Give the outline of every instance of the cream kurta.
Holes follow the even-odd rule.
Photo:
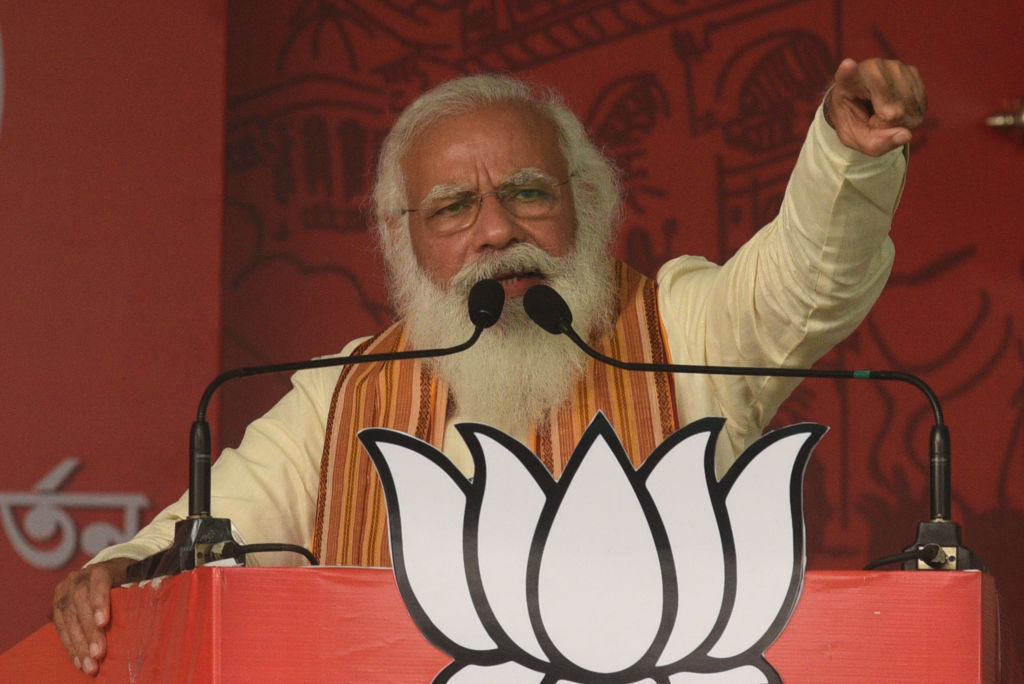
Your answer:
[[[779,215],[753,237],[722,267],[692,255],[675,258],[658,270],[659,303],[673,362],[683,364],[808,367],[855,329],[878,297],[892,267],[893,247],[887,233],[903,186],[906,163],[902,149],[873,159],[843,146],[819,110],[789,182]],[[309,545],[312,533],[327,417],[340,367],[296,372],[292,390],[269,412],[249,426],[239,448],[225,450],[213,466],[212,514],[231,519],[239,543],[279,542]],[[798,381],[794,379],[722,376],[676,375],[675,384],[681,426],[705,416],[723,416],[728,420],[720,443],[717,464],[720,475],[750,441],[756,438]],[[92,563],[118,556],[141,559],[169,546],[175,522],[187,516],[187,494],[162,512],[131,541],[103,550]],[[448,416],[443,451],[466,473],[471,466],[468,451],[452,426],[475,417],[464,412]],[[298,554],[267,554],[251,557],[255,564],[306,563]],[[359,341],[353,341],[342,352],[347,353]]]

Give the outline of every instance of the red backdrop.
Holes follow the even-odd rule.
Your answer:
[[[4,516],[0,546],[0,650],[46,622],[55,583],[132,522],[132,513],[147,516],[176,497],[183,485],[188,427],[204,384],[220,367],[220,278],[225,12],[221,2],[204,0],[169,3],[31,2],[0,4],[3,86],[0,132],[0,422],[0,512]]]
[[[378,262],[369,245],[362,211],[375,149],[398,109],[429,85],[466,71],[505,70],[558,87],[625,173],[630,198],[617,252],[650,274],[670,255],[693,252],[721,261],[774,212],[810,116],[840,57],[892,56],[919,66],[929,87],[930,115],[913,144],[910,176],[894,231],[898,256],[892,281],[868,321],[823,366],[902,369],[921,374],[940,392],[953,436],[954,516],[965,527],[965,541],[993,570],[1016,634],[1024,634],[1024,584],[1017,578],[1024,553],[1008,543],[1024,529],[1022,408],[1024,395],[1024,251],[1016,234],[1024,216],[1019,190],[1024,147],[981,123],[1024,93],[1020,4],[1009,0],[957,3],[814,0],[585,0],[537,2],[490,0],[396,0],[372,4],[331,0],[290,0],[274,3],[228,2],[222,320],[224,367],[298,358],[336,351],[350,338],[377,330],[388,318]],[[131,29],[123,17],[75,17],[50,11],[34,22],[0,10],[7,83],[0,143],[4,206],[23,206],[14,231],[5,209],[5,237],[14,232],[18,247],[7,274],[30,253],[36,260],[36,288],[63,296],[16,298],[3,335],[16,331],[16,363],[3,362],[16,390],[5,392],[6,428],[3,492],[27,492],[69,453],[90,459],[69,489],[145,494],[155,509],[181,488],[185,432],[201,386],[215,371],[217,207],[202,201],[218,190],[222,16],[211,1],[172,12],[136,9]],[[926,478],[927,408],[911,388],[818,381],[803,383],[776,421],[814,420],[833,427],[816,452],[806,480],[811,569],[852,568],[907,546],[928,510]],[[287,388],[287,379],[242,381],[225,389],[223,435],[228,443]],[[35,360],[75,320],[65,308],[89,322],[73,330],[75,370]],[[4,576],[32,578],[35,602],[65,570],[43,572],[8,552]],[[85,172],[100,157],[121,183],[98,183],[102,174]],[[26,632],[42,621],[20,618],[0,636]],[[45,151],[58,158],[47,179],[36,176]],[[134,475],[123,463],[145,455],[146,472]],[[151,136],[159,121],[173,121],[174,135]],[[121,126],[98,137],[93,129],[114,117]],[[76,103],[117,101],[100,112]],[[74,268],[89,269],[91,296]],[[36,224],[57,226],[40,241]],[[149,286],[160,292],[158,301],[144,301]],[[89,60],[105,65],[99,83]],[[148,436],[124,434],[143,423]]]

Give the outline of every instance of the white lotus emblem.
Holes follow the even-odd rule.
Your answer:
[[[558,482],[526,447],[496,429],[474,423],[458,426],[474,457],[475,477],[467,481],[440,451],[408,435],[385,429],[366,429],[359,433],[377,468],[386,493],[394,570],[399,589],[413,619],[430,642],[454,658],[434,682],[773,682],[781,680],[762,654],[784,627],[799,597],[804,569],[802,482],[807,458],[826,428],[805,423],[772,432],[750,447],[720,483],[713,477],[714,443],[723,421],[712,417],[694,423],[668,438],[639,469],[634,469],[604,415],[596,415]]]

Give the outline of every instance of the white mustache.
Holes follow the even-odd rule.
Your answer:
[[[549,280],[553,277],[562,273],[566,267],[566,259],[552,256],[537,246],[525,243],[519,243],[496,253],[483,256],[462,268],[451,280],[451,288],[454,293],[461,295],[468,295],[469,291],[477,282],[503,274],[521,272],[534,272]]]

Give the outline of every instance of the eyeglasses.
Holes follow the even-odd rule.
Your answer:
[[[524,220],[536,220],[552,217],[559,211],[564,194],[562,188],[572,181],[572,176],[560,182],[544,175],[534,175],[522,180],[514,180],[504,183],[495,190],[483,193],[473,190],[458,191],[427,197],[419,208],[402,209],[402,215],[419,212],[430,231],[442,234],[453,233],[470,228],[478,217],[484,198],[493,195],[505,210],[515,217]]]

